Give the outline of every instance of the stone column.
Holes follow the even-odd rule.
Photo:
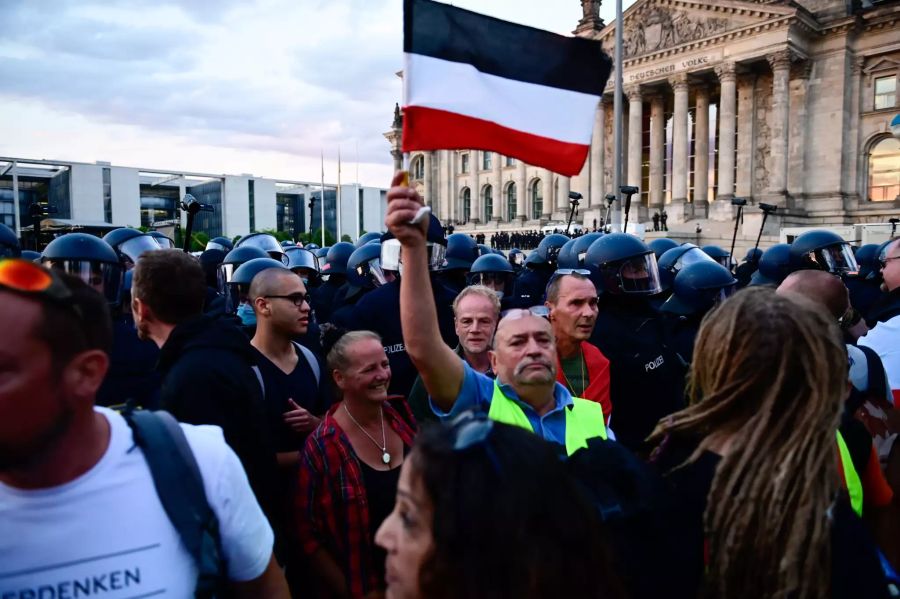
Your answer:
[[[708,184],[709,178],[708,174],[709,156],[709,93],[708,88],[704,83],[695,87],[695,141],[694,186],[693,200],[695,217],[705,218],[708,207]]]
[[[622,184],[641,187],[642,182],[641,172],[642,164],[642,115],[643,102],[639,86],[635,85],[626,88],[626,93],[629,100],[628,127],[628,151],[627,174]]]
[[[649,162],[650,171],[649,182],[649,206],[651,211],[662,209],[664,202],[663,192],[664,188],[664,163],[665,141],[665,96],[659,93],[650,97],[651,112]]]
[[[595,114],[594,128],[592,136],[590,161],[591,165],[589,200],[589,207],[603,206],[605,187],[604,175],[605,171],[605,153],[604,149],[606,122],[606,110],[604,100],[602,96]]]
[[[423,157],[423,180],[424,198],[426,205],[432,206],[433,210],[437,207],[435,203],[435,195],[433,191],[434,187],[434,182],[432,174],[432,156],[433,152],[427,151],[422,153]]]
[[[541,219],[549,219],[550,215],[553,210],[554,194],[554,173],[547,169],[542,169],[541,174],[541,180],[543,195],[543,201]]]
[[[752,195],[752,186],[754,163],[756,128],[755,106],[756,98],[755,92],[757,76],[754,72],[739,76],[737,80],[738,99],[737,118],[737,149],[736,156],[737,170],[735,184],[735,196],[749,199]]]
[[[527,220],[527,193],[526,164],[521,160],[517,160],[516,167],[515,183],[516,187],[516,203],[517,219],[520,224]]]
[[[736,80],[735,68],[733,63],[725,63],[716,68],[716,72],[719,78],[721,87],[719,111],[719,135],[718,198],[729,202],[734,195],[735,142]]]
[[[556,211],[567,216],[569,207],[569,194],[571,187],[571,178],[562,175],[558,175],[557,195],[556,204]]]
[[[786,195],[788,159],[789,115],[790,102],[789,85],[791,54],[788,49],[766,56],[773,72],[773,88],[772,111],[771,146],[772,171],[770,175],[769,186],[769,192],[774,196],[780,196],[783,201]]]
[[[491,182],[493,197],[492,218],[496,223],[502,220],[504,212],[505,199],[502,192],[502,177],[501,172],[502,164],[502,156],[498,153],[494,153],[493,157],[492,166]]]
[[[789,160],[787,190],[793,208],[802,207],[797,204],[802,202],[805,189],[804,179],[806,175],[805,163],[806,159],[806,150],[808,98],[808,86],[811,73],[812,62],[808,60],[795,64],[791,76],[791,87],[790,96],[794,118],[791,118],[789,140]],[[850,106],[852,111],[858,107]]]
[[[669,79],[674,91],[673,149],[673,177],[672,206],[668,211],[670,220],[675,223],[684,222],[684,212],[688,199],[687,179],[688,175],[688,86],[686,73],[675,76]]]
[[[483,210],[481,196],[481,186],[483,182],[480,175],[481,161],[481,151],[472,150],[470,153],[470,167],[473,177],[473,183],[470,194],[470,222],[474,224],[478,224],[482,222],[482,216]]]

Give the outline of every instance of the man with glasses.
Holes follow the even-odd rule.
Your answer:
[[[257,317],[256,331],[251,343],[256,352],[257,371],[263,384],[269,432],[275,446],[279,463],[283,470],[296,466],[306,437],[318,424],[329,403],[330,389],[322,381],[324,368],[320,359],[294,340],[307,332],[310,320],[309,296],[301,278],[290,270],[271,268],[255,274],[248,293]]]
[[[900,238],[887,245],[880,260],[882,267],[883,290],[888,293],[877,304],[882,308],[880,320],[867,335],[859,340],[859,344],[873,349],[881,358],[888,376],[895,402],[900,402]]]
[[[610,395],[610,368],[609,361],[598,348],[587,341],[591,336],[598,316],[598,295],[595,287],[589,278],[590,271],[577,269],[559,269],[552,277],[546,292],[546,305],[549,310],[549,318],[556,342],[557,358],[557,381],[565,386],[572,395],[595,401],[602,406],[607,426],[612,410]]]
[[[82,595],[147,596],[162,594],[179,597],[193,596],[199,578],[195,560],[160,497],[173,495],[157,488],[147,462],[152,461],[121,414],[95,405],[95,395],[108,369],[112,331],[106,299],[82,281],[24,261],[0,260],[0,327],[4,335],[0,350],[3,374],[0,386],[0,565],[0,597],[57,597]],[[285,581],[272,555],[272,532],[255,499],[237,457],[226,445],[218,427],[181,426],[201,478],[206,501],[215,515],[229,583],[229,597],[288,597]]]
[[[409,356],[418,370],[429,393],[434,411],[442,417],[453,416],[472,407],[485,408],[492,419],[531,430],[570,455],[587,444],[587,439],[607,436],[602,408],[595,402],[573,397],[566,387],[556,382],[557,358],[552,328],[549,322],[527,310],[511,310],[499,323],[490,354],[492,370],[498,375],[496,381],[477,372],[441,341],[435,304],[430,300],[431,293],[424,223],[410,223],[424,203],[415,190],[402,185],[403,173],[397,173],[388,194],[387,226],[403,246],[404,270],[400,288],[400,312],[404,340]]]

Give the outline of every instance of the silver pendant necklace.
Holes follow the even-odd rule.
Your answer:
[[[381,423],[383,440],[381,445],[379,445],[375,438],[371,436],[353,416],[347,407],[346,401],[343,405],[345,411],[354,424],[382,451],[382,460],[385,465],[389,465],[391,461],[391,456],[387,449],[386,434],[383,417],[383,409],[380,408]]]

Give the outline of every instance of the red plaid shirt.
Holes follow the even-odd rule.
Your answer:
[[[299,538],[306,554],[310,555],[320,548],[326,550],[335,560],[344,573],[352,597],[361,597],[380,586],[372,560],[374,539],[370,538],[369,509],[359,461],[349,441],[333,415],[341,402],[331,407],[318,427],[308,437],[301,455],[299,474],[299,487],[296,502]],[[406,402],[401,396],[392,396],[384,404],[385,420],[407,447],[411,446],[415,434],[414,419]]]

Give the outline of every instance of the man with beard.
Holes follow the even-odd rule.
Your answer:
[[[415,190],[401,185],[403,173],[397,173],[388,194],[387,226],[402,245],[404,268],[400,292],[401,323],[407,352],[419,372],[430,395],[434,411],[441,417],[452,417],[469,408],[484,408],[492,419],[533,431],[569,455],[586,446],[588,439],[607,436],[601,405],[588,400],[572,397],[568,389],[556,381],[556,348],[551,324],[528,310],[513,310],[500,320],[490,354],[492,370],[498,375],[496,380],[476,371],[453,352],[440,338],[436,308],[433,302],[422,300],[430,297],[431,284],[427,266],[425,223],[410,223],[424,203]]]
[[[554,275],[547,288],[545,305],[549,308],[549,318],[556,341],[557,359],[557,381],[565,386],[571,394],[599,403],[603,408],[606,423],[608,426],[612,408],[610,397],[610,362],[597,347],[586,341],[591,337],[598,315],[598,296],[595,286],[588,277],[589,271],[563,271]]]
[[[55,275],[32,263],[10,260],[0,263],[0,327],[5,335],[0,350],[0,563],[5,574],[0,575],[0,597],[70,596],[119,590],[118,595],[146,596],[164,593],[180,597],[193,596],[199,571],[162,503],[142,447],[122,415],[94,405],[96,393],[108,369],[112,329],[105,299],[77,278]],[[216,517],[231,597],[288,597],[285,581],[272,556],[272,531],[258,506],[237,457],[225,443],[218,427],[181,426],[201,477],[206,499]]]

